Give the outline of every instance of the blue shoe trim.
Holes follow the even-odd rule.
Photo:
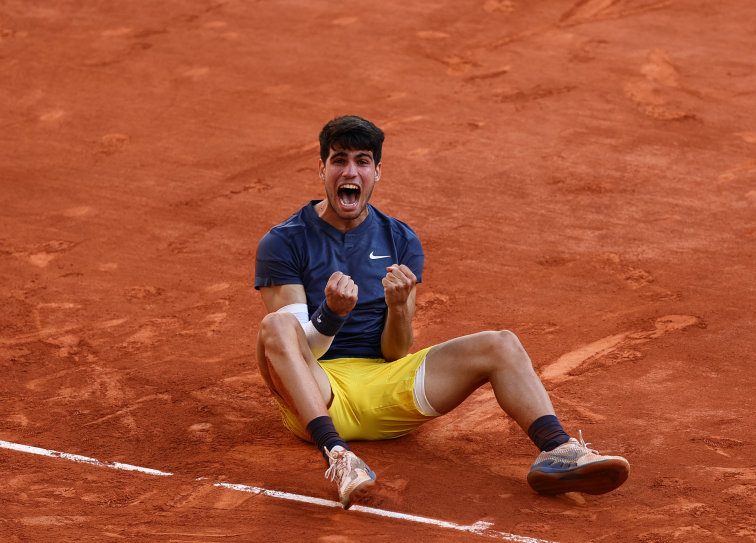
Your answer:
[[[578,467],[577,464],[565,462],[555,462],[552,460],[546,460],[533,465],[529,473],[538,472],[550,474],[567,474],[574,471],[579,470],[588,466],[591,466],[605,462],[607,460],[602,460],[588,463]],[[578,473],[574,475],[578,478],[582,475]]]

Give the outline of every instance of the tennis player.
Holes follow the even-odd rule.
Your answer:
[[[313,442],[330,464],[325,476],[337,483],[340,503],[346,508],[360,499],[376,481],[376,474],[350,448],[348,441],[394,439],[405,435],[427,421],[450,412],[482,385],[490,382],[500,407],[524,430],[540,451],[527,477],[530,487],[543,494],[574,492],[602,494],[618,488],[629,476],[629,463],[622,457],[601,455],[582,440],[571,437],[560,424],[547,393],[519,339],[509,331],[483,331],[411,353],[417,282],[421,283],[425,256],[418,237],[408,225],[379,211],[368,202],[381,175],[381,155],[384,133],[371,122],[356,116],[342,116],[327,123],[320,133],[319,175],[324,184],[326,198],[308,203],[266,234],[258,245],[255,284],[268,311],[259,328],[256,353],[260,371],[278,404],[285,426],[300,439]]]

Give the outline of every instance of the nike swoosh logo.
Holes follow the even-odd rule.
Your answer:
[[[373,252],[371,252],[370,256],[369,254],[370,259],[377,259],[386,258],[390,258],[390,255],[380,256],[374,256]]]

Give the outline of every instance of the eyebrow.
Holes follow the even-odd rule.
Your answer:
[[[330,160],[341,157],[348,157],[348,153],[345,152],[345,151],[341,151],[334,154],[330,157]],[[360,152],[354,157],[356,158],[369,157],[367,158],[373,159],[372,154],[373,153],[367,152]]]

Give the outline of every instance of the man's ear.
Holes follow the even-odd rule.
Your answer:
[[[376,166],[375,170],[376,172],[374,181],[376,182],[380,180],[381,175],[381,171],[382,163],[378,163]]]
[[[319,177],[323,180],[325,180],[325,165],[322,160],[323,159],[319,159],[318,162],[318,167]]]

